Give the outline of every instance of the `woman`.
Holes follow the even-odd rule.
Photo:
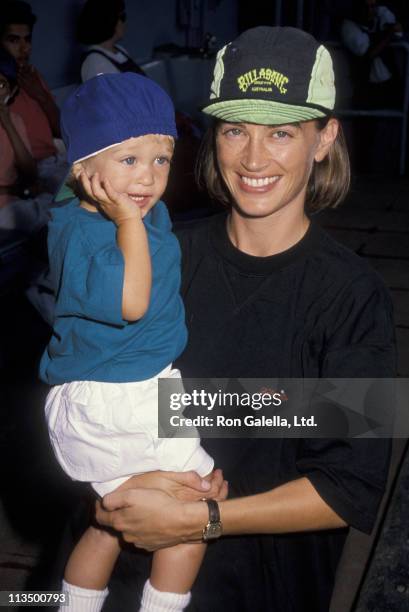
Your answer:
[[[391,301],[381,281],[362,260],[334,241],[310,219],[309,212],[336,205],[348,191],[349,167],[340,125],[332,116],[335,94],[332,65],[328,52],[306,33],[290,28],[258,27],[244,33],[218,53],[210,98],[203,111],[217,119],[204,144],[201,171],[211,194],[229,205],[229,210],[179,232],[184,261],[184,297],[189,335],[188,347],[177,363],[185,377],[330,378],[389,377],[395,374],[395,353]],[[229,499],[218,502],[221,524],[204,503],[182,501],[159,490],[136,489],[107,496],[97,513],[97,520],[122,532],[126,540],[149,550],[183,541],[197,541],[213,527],[215,540],[210,546],[193,592],[192,610],[318,612],[328,610],[335,572],[349,524],[370,533],[386,481],[389,457],[389,440],[256,438],[235,440],[202,440],[229,482]],[[136,553],[127,559],[131,571],[145,573],[143,556]],[[124,591],[112,595],[112,609],[127,609]],[[135,485],[161,488],[153,479]]]
[[[144,74],[142,69],[134,62],[123,47],[116,44],[122,39],[125,30],[126,14],[124,0],[87,0],[79,17],[77,29],[77,37],[80,43],[90,46],[84,56],[81,68],[81,78],[83,82],[101,73],[111,73],[128,71]]]

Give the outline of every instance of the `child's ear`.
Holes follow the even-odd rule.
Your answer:
[[[81,161],[77,163],[75,163],[72,168],[72,174],[76,180],[79,180],[79,176],[82,171],[84,171],[84,167]]]

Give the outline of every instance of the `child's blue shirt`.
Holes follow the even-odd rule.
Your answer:
[[[56,304],[53,335],[40,363],[40,377],[49,384],[56,385],[75,380],[88,380],[106,382],[130,382],[148,379],[157,374],[178,357],[185,347],[187,336],[183,306],[180,294],[180,247],[173,233],[167,209],[163,202],[159,202],[148,212],[143,221],[147,231],[152,265],[152,284],[150,304],[146,313],[139,321],[127,322],[122,317],[122,297],[124,274],[124,258],[116,243],[116,225],[99,213],[88,211],[80,207],[78,199],[74,199],[65,206],[54,210],[49,227],[48,246],[51,276],[56,294]]]

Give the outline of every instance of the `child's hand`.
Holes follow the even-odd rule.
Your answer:
[[[90,179],[85,172],[81,172],[80,179],[85,193],[94,201],[104,214],[118,226],[125,221],[132,218],[141,219],[142,217],[141,210],[137,204],[126,194],[117,192],[111,185],[108,179],[101,180],[97,171]]]

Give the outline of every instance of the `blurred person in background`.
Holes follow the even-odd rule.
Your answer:
[[[359,0],[341,25],[341,36],[344,46],[358,59],[355,65],[356,71],[355,77],[356,101],[359,105],[384,106],[389,107],[395,105],[398,98],[399,79],[393,56],[388,48],[390,43],[401,38],[403,34],[401,24],[397,22],[395,15],[385,6],[377,4],[377,0]]]
[[[15,58],[17,65],[17,80],[18,90],[13,100],[12,107],[13,112],[21,117],[25,125],[33,156],[38,165],[38,174],[44,185],[45,190],[52,192],[58,187],[66,173],[68,168],[65,161],[65,154],[57,150],[54,139],[60,137],[59,118],[59,110],[50,91],[40,73],[30,62],[33,28],[37,18],[33,13],[29,4],[21,0],[7,1],[2,7],[0,13],[0,46]]]
[[[17,66],[15,60],[5,52],[0,49],[0,207],[4,207],[11,200],[21,195],[28,195],[30,186],[36,181],[36,164],[31,153],[30,145],[24,123],[20,117],[9,109],[17,89]]]
[[[78,21],[77,30],[77,38],[80,43],[89,46],[84,55],[81,70],[81,78],[83,82],[101,73],[134,72],[144,75],[144,72],[130,56],[123,46],[117,44],[122,38],[125,32],[126,14],[124,0],[87,0],[84,5]]]
[[[27,131],[22,118],[13,111],[13,101],[18,89],[17,84],[17,65],[13,57],[0,48],[0,246],[8,245],[11,238],[18,236],[18,238],[31,236],[44,227],[48,220],[48,213],[51,200],[51,195],[47,193],[41,193],[41,184],[38,180],[37,165],[32,153]]]

